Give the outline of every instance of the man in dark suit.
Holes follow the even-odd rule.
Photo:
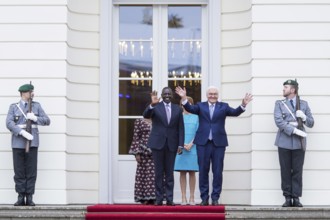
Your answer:
[[[163,205],[164,192],[166,196],[166,205],[174,205],[173,200],[174,178],[174,167],[175,159],[178,148],[182,148],[184,141],[184,127],[182,110],[180,106],[171,102],[173,95],[172,89],[168,87],[164,87],[161,95],[162,101],[157,96],[157,91],[153,91],[151,94],[151,104],[144,110],[143,117],[152,119],[152,127],[147,146],[152,150],[155,167],[156,205]],[[165,176],[165,183],[164,180],[164,174]]]
[[[235,109],[230,107],[227,103],[218,101],[219,93],[217,88],[211,85],[207,90],[207,101],[198,103],[195,105],[191,105],[187,100],[185,88],[177,87],[176,92],[182,99],[183,106],[188,112],[199,115],[199,127],[196,133],[194,142],[197,146],[197,152],[199,168],[199,186],[202,200],[201,205],[209,205],[209,175],[210,165],[212,162],[213,181],[212,185],[214,190],[211,192],[212,205],[218,205],[221,191],[222,189],[222,182],[223,162],[227,145],[228,147],[227,135],[225,129],[225,120],[227,116],[238,116],[244,112],[246,106],[252,99],[252,94],[246,94],[242,101],[242,104]]]

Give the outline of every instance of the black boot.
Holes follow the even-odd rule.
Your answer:
[[[32,194],[27,194],[26,197],[26,205],[29,206],[35,206],[35,204],[32,199]]]
[[[293,206],[296,207],[303,207],[303,206],[299,200],[299,198],[293,198]]]
[[[16,203],[15,202],[14,206],[25,206],[25,199],[24,201],[25,195],[21,193],[18,194],[18,199]]]
[[[292,207],[292,201],[291,197],[286,197],[285,200],[284,205],[283,203],[282,207]]]

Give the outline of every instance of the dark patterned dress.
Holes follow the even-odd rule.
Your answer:
[[[134,198],[135,202],[147,203],[146,202],[152,203],[156,199],[155,192],[155,181],[154,164],[151,149],[146,146],[149,136],[151,129],[151,124],[144,119],[136,119],[134,125],[134,131],[133,138],[129,152],[129,154],[135,155],[139,154],[141,158],[141,162],[138,162],[137,165],[135,181]]]

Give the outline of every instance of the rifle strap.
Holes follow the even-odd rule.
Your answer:
[[[19,103],[16,104],[16,105],[21,112],[27,121],[27,117],[23,110],[20,108]]]
[[[284,100],[281,101],[282,103],[286,108],[293,118],[297,121],[297,119],[287,105],[284,101]]]

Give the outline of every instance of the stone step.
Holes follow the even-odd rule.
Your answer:
[[[287,219],[298,220],[319,220],[330,219],[330,207],[317,207],[311,206],[300,208],[286,208],[270,206],[226,206],[226,219],[236,219],[240,220],[244,219],[253,220],[259,220],[263,219],[272,220]],[[46,205],[40,205],[33,207],[15,207],[11,205],[0,205],[0,220],[34,220],[38,219],[47,220],[85,220],[86,205],[54,205],[50,206]]]
[[[18,207],[12,206],[7,206],[3,205],[5,206],[0,206],[0,220],[34,220],[38,219],[49,220],[68,220],[66,219],[75,220],[85,220],[86,206],[76,205],[52,206],[44,206],[26,207],[22,206]]]
[[[291,208],[286,208],[270,206],[226,206],[226,219],[241,219],[258,220],[262,219],[273,220],[285,219],[304,220],[313,220],[330,219],[330,206],[324,207],[308,206],[301,208],[289,207]]]

